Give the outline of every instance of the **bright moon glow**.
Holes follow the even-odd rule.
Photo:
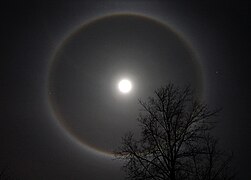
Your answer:
[[[126,79],[124,79],[120,81],[118,85],[119,90],[123,93],[129,93],[131,90],[132,89],[132,85],[130,81]]]

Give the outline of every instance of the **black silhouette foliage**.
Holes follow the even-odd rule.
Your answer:
[[[193,95],[189,87],[181,89],[171,84],[158,89],[154,92],[155,96],[149,98],[147,102],[138,100],[143,109],[139,116],[138,121],[141,128],[141,134],[139,138],[136,138],[131,131],[123,137],[121,146],[115,152],[116,158],[124,160],[123,168],[127,175],[127,179],[138,180],[145,180],[149,179],[154,180],[227,180],[234,179],[234,175],[230,170],[232,155],[220,150],[218,146],[218,140],[212,136],[211,130],[214,128],[215,124],[211,119],[218,113],[218,110],[211,111],[206,104],[200,103]]]

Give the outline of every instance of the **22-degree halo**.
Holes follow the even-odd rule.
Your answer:
[[[131,104],[120,103],[125,99],[117,98],[111,87],[116,83],[116,78],[125,74],[135,76],[137,87],[137,94],[135,91],[135,99],[150,96],[155,88],[170,82],[180,85],[190,83],[197,91],[200,97],[203,89],[202,82],[202,75],[200,66],[196,60],[195,54],[181,36],[164,24],[152,18],[140,15],[132,14],[116,14],[102,17],[85,24],[65,38],[55,53],[49,71],[48,85],[49,97],[49,103],[56,120],[70,138],[79,143],[89,150],[106,155],[113,155],[112,150],[120,143],[121,137],[126,131],[134,128],[137,124],[135,120],[138,113],[138,107],[130,101],[126,102]]]

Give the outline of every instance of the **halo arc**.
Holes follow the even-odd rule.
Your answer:
[[[183,36],[183,35],[178,32],[168,24],[167,23],[149,16],[143,14],[131,13],[113,13],[115,14],[110,14],[102,16],[92,19],[89,21],[81,25],[76,29],[75,29],[61,41],[55,50],[51,57],[51,59],[48,66],[47,85],[47,90],[49,89],[50,85],[50,74],[52,70],[51,65],[56,62],[55,61],[55,57],[61,47],[63,47],[73,36],[84,28],[87,27],[93,23],[95,23],[99,21],[110,17],[119,16],[133,16],[147,19],[148,20],[153,21],[166,28],[176,35],[185,45],[191,52],[193,54],[197,70],[200,72],[200,83],[201,90],[199,94],[200,97],[204,96],[203,95],[203,88],[204,86],[203,81],[204,79],[200,62],[198,61],[197,54],[190,44]],[[63,125],[62,121],[64,118],[62,114],[60,114],[56,107],[57,107],[51,96],[53,95],[49,92],[47,95],[48,102],[48,106],[52,115],[55,120],[55,121],[62,130],[66,136],[88,151],[98,155],[100,155],[108,157],[112,157],[115,155],[111,152],[109,152],[102,149],[96,147],[86,142],[85,142],[76,135],[74,133],[70,128]]]

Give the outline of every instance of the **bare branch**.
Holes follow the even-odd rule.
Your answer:
[[[176,180],[180,179],[195,180],[212,180],[225,179],[229,180],[234,178],[233,174],[227,174],[232,157],[218,149],[217,142],[219,141],[211,135],[210,131],[214,128],[215,122],[211,120],[214,116],[218,114],[219,110],[210,111],[206,105],[193,98],[189,85],[183,89],[176,88],[173,84],[169,84],[154,91],[155,96],[148,98],[147,103],[139,99],[139,103],[143,109],[138,119],[141,129],[141,137],[137,140],[134,139],[132,133],[125,135],[122,140],[122,145],[116,153],[117,157],[125,160],[124,168],[127,173],[129,179],[153,179],[157,180],[164,179]]]

